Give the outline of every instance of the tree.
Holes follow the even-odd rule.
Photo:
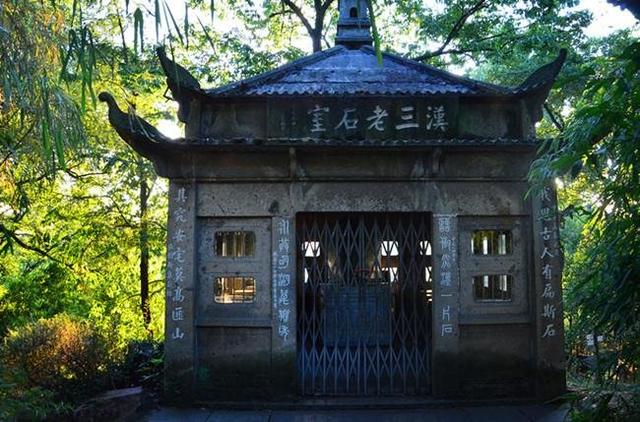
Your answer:
[[[536,184],[548,178],[580,175],[579,180],[588,180],[591,195],[571,205],[583,215],[585,224],[575,255],[569,260],[567,286],[567,302],[578,316],[582,333],[596,332],[604,335],[616,352],[607,363],[611,372],[640,363],[640,348],[636,340],[640,335],[640,264],[637,258],[640,253],[640,218],[638,207],[640,200],[640,123],[637,118],[640,113],[640,41],[629,34],[623,34],[610,45],[608,54],[597,57],[584,64],[582,71],[589,77],[586,87],[568,120],[566,127],[555,141],[548,143],[544,152],[532,168],[531,177]],[[620,378],[611,373],[608,381],[615,382]]]
[[[322,43],[324,32],[324,25],[325,19],[330,7],[336,2],[333,0],[314,0],[312,5],[314,12],[313,25],[311,24],[311,20],[307,18],[302,9],[304,6],[299,6],[292,0],[281,0],[280,3],[283,8],[279,11],[273,12],[270,14],[270,18],[287,13],[293,13],[298,18],[305,28],[312,42],[312,47],[314,52],[322,51]]]

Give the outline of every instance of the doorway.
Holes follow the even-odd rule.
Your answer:
[[[425,395],[430,393],[430,362],[432,289],[431,216],[427,213],[301,213],[296,216],[297,244],[297,323],[298,371],[303,395],[342,396],[392,395]]]

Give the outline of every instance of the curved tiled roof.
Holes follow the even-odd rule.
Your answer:
[[[391,54],[382,54],[382,64],[379,63],[374,49],[368,46],[353,50],[340,45],[328,50],[319,52],[255,77],[218,88],[204,91],[210,97],[245,96],[296,96],[387,95],[492,95],[509,94],[509,89],[457,76],[439,69]]]
[[[355,96],[467,96],[500,97],[536,95],[538,91],[549,91],[567,56],[567,51],[562,49],[556,59],[535,71],[527,80],[517,87],[504,87],[458,76],[434,67],[392,54],[384,53],[380,64],[372,47],[364,46],[359,49],[350,49],[340,45],[333,48],[313,54],[254,77],[213,89],[203,89],[188,71],[168,58],[163,49],[158,49],[158,54],[170,88],[174,97],[186,109],[191,97],[207,98],[256,97]]]

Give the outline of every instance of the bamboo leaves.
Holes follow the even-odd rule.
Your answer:
[[[159,0],[154,0],[154,7],[155,25],[156,37],[156,41],[159,42],[159,28],[161,24],[161,12]]]
[[[189,46],[189,17],[188,4],[189,3],[185,2],[184,24],[184,31],[186,42],[186,47],[188,50]]]
[[[374,7],[375,0],[367,0],[367,4],[371,23],[372,33],[377,60],[379,65],[382,66],[383,61],[380,36],[378,32],[376,21],[376,16],[375,12]]]
[[[82,10],[76,2],[71,13],[77,15],[80,29],[67,32],[53,20],[61,17],[54,6],[31,4],[13,4],[9,3],[0,8],[2,21],[10,23],[9,30],[0,34],[0,79],[2,83],[0,122],[3,141],[0,145],[0,153],[3,157],[10,156],[15,158],[25,154],[36,154],[41,160],[37,164],[48,178],[59,169],[64,169],[67,164],[66,149],[81,145],[84,140],[84,132],[76,105],[64,91],[62,84],[78,79],[81,83],[81,96],[83,104],[87,96],[93,98],[93,68],[95,64],[92,33],[82,25]],[[71,77],[70,68],[73,62],[76,68],[75,76]],[[65,35],[68,40],[68,46],[64,46]],[[52,74],[60,77],[51,79]]]
[[[136,8],[133,15],[134,19],[134,50],[138,51],[138,41],[140,44],[140,48],[139,50],[141,54],[144,49],[144,20],[142,12],[140,8]]]
[[[169,32],[172,25],[176,32],[182,45],[185,45],[185,42],[182,33],[178,24],[171,10],[166,1],[163,1],[163,5],[165,21],[167,25],[167,30],[168,28]],[[171,21],[171,25],[170,23],[168,17]]]

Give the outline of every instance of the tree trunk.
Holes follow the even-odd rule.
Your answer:
[[[144,171],[143,163],[140,160],[138,165],[140,182],[140,227],[139,236],[140,258],[140,307],[145,327],[148,331],[152,334],[149,330],[149,326],[151,321],[151,316],[149,304],[149,256],[148,233],[147,213],[149,194],[147,180]]]
[[[322,30],[318,31],[317,30],[310,34],[310,35],[312,39],[313,51],[314,53],[322,50]]]

